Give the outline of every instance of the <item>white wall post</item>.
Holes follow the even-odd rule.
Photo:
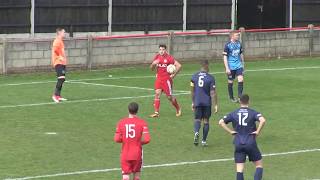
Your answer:
[[[109,0],[108,3],[108,35],[111,35],[112,33],[112,0]]]
[[[293,17],[293,2],[294,1],[290,0],[289,5],[289,28],[292,28],[293,24],[292,25]]]
[[[185,32],[187,29],[187,0],[183,0],[183,31]]]
[[[34,36],[34,32],[35,18],[35,0],[31,0],[31,4],[30,17],[30,24],[31,24],[30,29],[30,33],[33,37]]]
[[[236,12],[237,4],[236,6],[237,2],[236,0],[232,0],[231,19],[232,23],[231,21],[231,29],[234,30],[236,29],[235,24],[236,26]]]

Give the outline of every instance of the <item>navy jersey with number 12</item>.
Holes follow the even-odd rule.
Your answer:
[[[215,80],[213,76],[206,72],[202,71],[195,73],[192,77],[191,82],[191,86],[194,87],[194,100],[193,98],[194,105],[195,107],[202,106],[211,106],[211,99],[210,92],[211,90],[215,90]]]
[[[236,144],[248,144],[255,143],[255,136],[251,136],[252,132],[256,131],[256,122],[260,120],[258,119],[263,116],[258,112],[252,109],[246,107],[242,107],[234,111],[227,115],[223,117],[224,122],[227,124],[231,122],[235,131],[238,133],[235,137],[234,142]]]

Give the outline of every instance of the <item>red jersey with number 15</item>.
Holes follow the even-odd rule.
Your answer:
[[[167,71],[167,66],[170,64],[174,64],[175,62],[175,61],[174,57],[168,54],[169,53],[165,53],[162,55],[158,54],[155,56],[153,61],[158,60],[159,60],[159,64],[157,64],[157,74],[156,76],[158,80],[162,80],[166,81],[166,80],[170,79],[170,75]]]
[[[127,117],[129,118],[124,118],[119,121],[117,126],[115,135],[114,140],[117,142],[122,142],[122,146],[121,157],[122,160],[138,160],[142,159],[142,145],[150,142],[150,137],[148,128],[147,124],[144,120],[140,119],[137,117],[131,117],[133,118]],[[144,134],[144,139],[143,137]]]

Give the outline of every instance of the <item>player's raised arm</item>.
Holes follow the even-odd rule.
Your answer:
[[[259,125],[256,131],[255,131],[250,134],[254,134],[258,136],[261,132],[261,131],[263,128],[266,122],[266,119],[262,116],[260,116],[258,120],[259,120]]]

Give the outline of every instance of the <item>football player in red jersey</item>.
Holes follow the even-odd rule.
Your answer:
[[[142,164],[142,160],[143,154],[142,149],[142,145],[150,143],[150,136],[147,124],[145,121],[136,116],[139,108],[138,103],[133,102],[128,105],[129,116],[120,120],[117,125],[116,132],[114,137],[114,141],[118,143],[122,143],[121,158],[120,157],[122,172],[122,180],[129,180],[131,172],[133,175],[133,180],[140,180],[140,175]]]
[[[166,45],[159,45],[159,53],[156,54],[152,63],[150,67],[152,71],[156,70],[155,92],[154,107],[154,113],[149,116],[152,117],[159,117],[160,101],[160,97],[163,91],[165,93],[168,99],[176,109],[176,115],[177,117],[181,116],[181,109],[178,103],[176,98],[172,95],[173,79],[179,72],[181,68],[181,64],[176,60],[175,61],[174,57],[167,53],[166,49]],[[173,74],[169,74],[167,71],[167,66],[169,65],[171,64],[175,65],[176,69],[176,70]]]

